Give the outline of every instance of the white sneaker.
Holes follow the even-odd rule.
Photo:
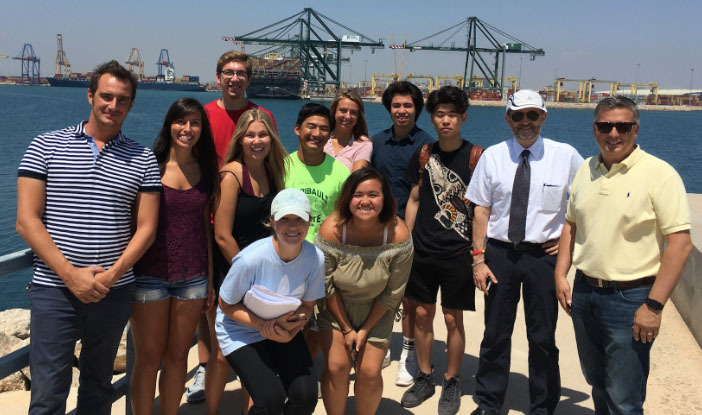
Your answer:
[[[407,368],[407,363],[399,361],[398,366],[398,370],[395,385],[404,387],[412,385],[414,381],[414,377],[410,373]]]
[[[391,363],[391,353],[389,348],[388,348],[382,364],[382,368],[384,368],[388,367]]]
[[[398,366],[398,370],[396,380],[396,386],[408,386],[413,384],[414,380],[414,376],[417,372],[418,368],[417,364],[415,351],[414,350],[410,352],[405,361],[400,360]]]
[[[199,366],[194,376],[193,383],[187,388],[186,393],[186,401],[191,404],[201,402],[205,400],[205,367]]]

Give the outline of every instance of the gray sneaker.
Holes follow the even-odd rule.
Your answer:
[[[192,384],[187,388],[186,393],[186,401],[191,404],[201,402],[205,400],[205,367],[199,366],[194,376]]]
[[[438,406],[438,415],[453,415],[458,412],[460,405],[461,390],[459,377],[457,376],[448,379],[444,379],[442,391]]]
[[[412,408],[418,406],[435,394],[435,385],[432,379],[432,374],[428,374],[420,371],[418,371],[413,386],[404,393],[401,400],[401,406],[405,408]]]

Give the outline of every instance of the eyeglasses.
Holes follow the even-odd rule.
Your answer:
[[[538,120],[540,118],[541,114],[540,112],[533,110],[525,113],[523,112],[514,112],[511,114],[511,118],[513,122],[521,122],[525,115],[529,120],[534,121]]]
[[[597,129],[600,133],[606,134],[611,132],[614,127],[619,133],[624,134],[629,133],[632,129],[632,127],[637,124],[633,122],[614,122],[616,123],[608,122],[595,122]]]
[[[230,79],[234,77],[235,75],[240,79],[245,79],[248,77],[247,72],[243,71],[223,70],[225,71],[221,71],[221,73],[222,77],[226,79]]]

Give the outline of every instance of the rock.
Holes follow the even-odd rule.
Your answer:
[[[29,330],[30,314],[29,310],[21,309],[13,309],[0,312],[0,355],[4,356],[29,344]],[[0,392],[19,390],[28,390],[31,381],[28,366],[20,371],[12,374],[4,379],[0,379]]]
[[[31,384],[31,380],[29,378],[29,370],[30,369],[26,368],[18,372],[12,374],[4,379],[0,380],[0,392],[11,391],[24,390],[28,390]]]

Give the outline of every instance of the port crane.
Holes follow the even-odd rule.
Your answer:
[[[13,57],[12,59],[19,60],[21,61],[21,78],[20,83],[24,85],[36,85],[40,84],[40,58],[37,57],[31,44],[24,44],[22,52],[20,56]]]
[[[69,76],[72,71],[72,67],[63,48],[62,38],[62,34],[57,34],[57,52],[55,62],[55,66],[54,73],[57,75]]]
[[[638,91],[639,87],[648,88],[653,98],[651,102],[657,105],[658,99],[658,94],[659,84],[654,82],[648,83],[620,83],[618,82],[614,84],[614,94],[617,94],[620,89],[625,88],[630,88],[630,94],[634,97],[634,101],[638,95]]]
[[[293,57],[299,59],[302,72],[302,78],[311,94],[323,93],[328,85],[340,88],[341,84],[342,50],[358,51],[365,47],[370,47],[373,51],[384,48],[383,42],[375,40],[345,25],[310,8],[306,8],[300,12],[261,28],[245,34],[234,36],[226,36],[229,41],[242,42],[246,45],[289,46],[294,53]]]
[[[434,89],[434,77],[427,75],[408,73],[405,77],[405,81],[409,81],[413,79],[423,79],[427,80],[427,91],[431,93]]]
[[[466,54],[463,79],[471,79],[477,75],[489,80],[490,86],[486,89],[496,90],[502,93],[505,79],[504,75],[506,56],[510,54],[528,54],[533,61],[538,56],[545,56],[544,50],[533,46],[497,28],[474,16],[466,19],[452,26],[413,42],[392,46],[396,48],[407,49],[411,52],[420,51],[433,51],[462,52]],[[468,92],[481,88],[469,83],[463,87]],[[465,39],[464,44],[456,44],[455,38]]]
[[[158,70],[158,76],[164,76],[164,66],[166,69],[166,73],[169,68],[173,68],[173,63],[170,61],[168,49],[161,49],[159,56],[158,61],[156,62]]]
[[[386,84],[391,82],[395,82],[399,81],[400,77],[397,73],[392,73],[388,74],[372,74],[371,79],[371,90],[374,95],[377,93],[378,83],[381,82]]]
[[[130,53],[128,58],[125,62],[127,65],[127,69],[133,73],[136,66],[138,79],[141,80],[144,75],[144,64],[140,57],[139,49],[135,48],[131,48]]]
[[[463,89],[464,87],[464,80],[463,76],[459,75],[456,75],[452,76],[436,76],[435,79],[435,88],[439,89],[442,85],[441,81],[446,80],[450,81],[452,80],[456,82],[456,86]]]

